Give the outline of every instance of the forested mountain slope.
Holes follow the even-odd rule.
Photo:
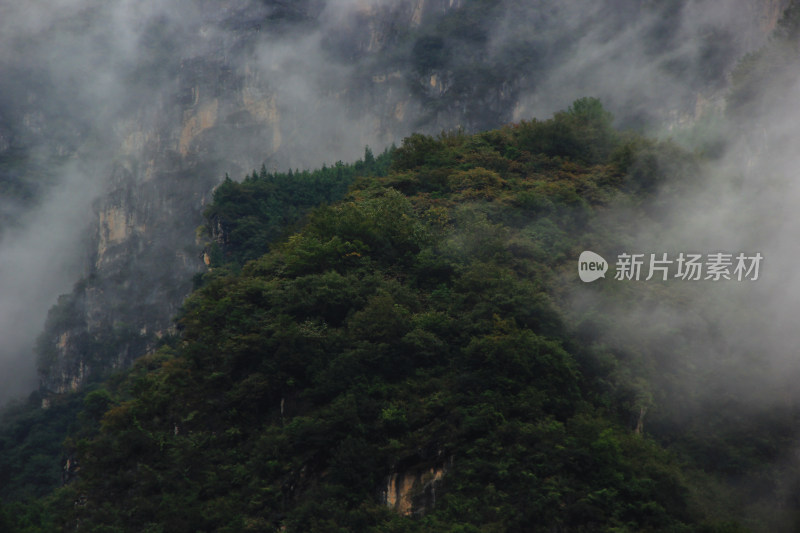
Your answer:
[[[800,476],[795,322],[796,134],[797,3],[793,1],[769,42],[734,69],[727,111],[684,131],[677,126],[720,102],[718,95],[743,38],[703,24],[704,3],[608,1],[574,19],[569,39],[514,31],[498,41],[489,30],[519,28],[509,15],[539,13],[522,2],[413,1],[385,12],[408,18],[411,30],[384,24],[378,3],[358,4],[357,17],[320,18],[325,2],[265,2],[187,30],[228,37],[210,58],[164,63],[154,74],[180,73],[163,106],[181,105],[150,130],[145,115],[131,122],[122,156],[113,153],[111,193],[95,205],[98,223],[89,273],[52,311],[38,347],[43,388],[3,411],[0,435],[0,529],[9,531],[795,531],[800,520]],[[320,23],[330,32],[321,41],[334,65],[358,60],[357,77],[330,79],[336,98],[320,106],[361,105],[360,81],[390,99],[381,117],[425,130],[378,154],[367,148],[362,160],[305,171],[277,172],[271,159],[290,137],[304,158],[315,153],[289,106],[281,108],[246,61],[229,70],[230,54]],[[584,285],[578,278],[575,259],[586,249],[609,258],[644,245],[647,251],[736,250],[730,246],[757,246],[768,259],[759,283],[624,282],[607,279]],[[644,50],[603,48],[606,57],[646,59],[657,79],[691,79],[662,109],[657,93],[642,101],[607,84],[623,71],[559,69],[617,30],[624,37],[648,34]],[[518,121],[490,131],[475,131],[529,110],[578,79],[589,80],[624,113],[616,123],[640,126],[661,117],[678,142],[662,142],[612,127],[612,117],[595,98],[582,98],[549,120]],[[28,189],[22,150],[0,160],[0,189],[34,204],[68,150],[54,146],[56,156]],[[211,192],[232,160],[258,168],[238,182],[227,178]],[[751,5],[774,25],[783,0]],[[609,24],[588,24],[604,5],[636,7],[601,19]],[[154,19],[149,35],[164,36],[168,23]],[[553,17],[575,5],[544,2]],[[428,135],[455,122],[469,127]],[[369,32],[348,32],[354,19]],[[324,123],[338,131],[350,130],[335,120]],[[191,288],[174,324],[169,320]]]
[[[391,153],[358,162],[359,174],[344,201],[314,209],[300,230],[245,265],[242,244],[271,222],[259,218],[260,206],[234,201],[240,194],[256,199],[260,188],[269,191],[280,177],[264,172],[221,186],[207,211],[209,230],[217,235],[214,263],[180,313],[180,335],[85,397],[83,410],[66,443],[76,480],[36,503],[7,508],[5,522],[25,521],[23,509],[40,509],[37,527],[84,531],[517,531],[726,531],[695,490],[700,469],[679,459],[637,428],[638,405],[636,384],[621,378],[636,365],[593,348],[591,335],[577,336],[559,305],[562,286],[577,283],[574,259],[587,244],[602,245],[605,237],[590,229],[597,217],[619,205],[646,204],[662,186],[681,187],[681,175],[698,164],[691,155],[671,146],[615,131],[599,101],[584,98],[550,120],[523,122],[480,134],[412,135]],[[391,156],[391,169],[385,175],[379,163]]]

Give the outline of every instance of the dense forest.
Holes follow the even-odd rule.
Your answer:
[[[368,148],[362,160],[309,172],[254,172],[239,182],[224,180],[206,211],[208,271],[195,280],[196,288],[177,319],[178,333],[132,367],[80,392],[51,398],[45,411],[38,395],[6,411],[2,433],[4,502],[0,516],[3,531],[683,531],[728,532],[770,528],[767,517],[735,511],[750,495],[733,484],[771,460],[762,448],[735,450],[737,464],[704,453],[724,435],[725,428],[663,435],[670,406],[653,406],[659,392],[647,354],[604,347],[599,323],[571,315],[567,296],[577,281],[574,262],[581,250],[613,247],[612,231],[596,231],[594,223],[621,208],[652,218],[658,193],[683,194],[704,158],[671,144],[616,130],[599,100],[585,97],[547,121],[531,120],[472,135],[456,131],[433,136],[415,134],[376,157]],[[780,488],[763,479],[759,500],[779,497]],[[782,427],[764,426],[764,438],[779,447]],[[596,285],[611,298],[626,298],[620,284]],[[657,411],[654,433],[641,423],[648,408]]]

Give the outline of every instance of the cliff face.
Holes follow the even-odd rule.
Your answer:
[[[559,98],[573,98],[558,85],[585,79],[578,76],[587,61],[587,36],[597,31],[596,13],[584,13],[569,4],[542,1],[541,5],[521,7],[511,1],[494,5],[463,0],[202,2],[202,15],[180,22],[180,41],[173,36],[177,21],[155,16],[140,28],[141,58],[126,81],[136,89],[125,108],[113,116],[104,191],[94,205],[94,223],[84,277],[50,313],[44,334],[39,339],[39,375],[42,389],[55,392],[74,390],[93,376],[127,366],[173,331],[172,320],[192,286],[192,275],[204,268],[200,243],[193,241],[203,208],[214,185],[227,173],[235,179],[264,163],[268,169],[307,167],[355,157],[369,144],[380,149],[417,129],[434,133],[447,128],[486,129],[514,119],[531,117],[547,102],[560,102]],[[720,84],[735,57],[772,27],[787,0],[747,3],[750,30],[742,40],[731,37],[714,50],[720,65],[718,78],[699,80],[695,75],[686,90],[662,105],[671,110],[696,108],[689,96]],[[624,28],[636,18],[661,21],[638,2],[609,0],[603,28]],[[578,85],[576,96],[604,93],[614,102],[625,102],[607,76],[592,67],[580,75],[598,83]],[[655,44],[680,49],[681,22],[659,27],[670,37],[652,45],[653,59],[663,53]],[[619,119],[636,123],[650,104],[617,106]],[[694,72],[703,71],[703,54],[685,55],[683,67]],[[552,21],[572,15],[573,22],[562,26]]]
[[[172,320],[192,286],[192,275],[203,268],[201,243],[194,241],[195,230],[202,222],[202,209],[212,189],[226,173],[236,177],[264,163],[273,169],[321,164],[320,154],[354,155],[368,143],[397,141],[396,132],[409,132],[413,126],[407,92],[396,89],[404,81],[375,75],[365,79],[366,87],[341,78],[335,80],[335,94],[328,94],[315,77],[285,80],[277,69],[302,56],[302,52],[272,49],[279,45],[310,46],[344,29],[355,38],[333,43],[337,54],[354,53],[361,60],[382,50],[390,38],[386,20],[409,26],[419,25],[427,15],[440,14],[459,5],[454,1],[435,2],[420,0],[391,7],[361,2],[324,27],[322,6],[309,2],[294,7],[273,1],[267,8],[252,6],[237,10],[227,3],[215,6],[192,31],[204,55],[169,57],[165,61],[178,67],[174,75],[159,79],[161,86],[146,92],[149,108],[126,112],[114,127],[119,140],[102,196],[94,205],[95,219],[84,278],[53,309],[38,344],[40,383],[43,390],[60,393],[79,388],[86,380],[126,366],[154,347],[163,336],[174,332]],[[366,117],[356,116],[363,97],[369,100],[370,111]],[[285,32],[310,33],[312,37],[286,37]],[[354,31],[353,23],[370,28],[366,33]],[[291,91],[304,92],[301,99]]]
[[[129,365],[134,359],[153,348],[160,338],[173,330],[172,321],[183,299],[191,290],[191,276],[202,267],[200,246],[192,239],[196,228],[202,221],[201,211],[206,197],[225,172],[239,173],[260,163],[257,154],[266,154],[280,145],[279,117],[269,98],[256,100],[252,94],[264,88],[251,86],[219,57],[182,59],[173,92],[166,94],[153,119],[132,118],[123,123],[123,140],[107,181],[107,190],[94,206],[95,219],[86,275],[66,301],[74,313],[67,322],[59,321],[59,308],[52,312],[40,345],[40,375],[42,388],[56,393],[76,389],[87,379]],[[223,147],[237,146],[237,151],[223,151]]]
[[[787,9],[793,0],[762,0],[753,4],[753,8],[756,18],[759,22],[759,29],[762,34],[767,34],[774,30],[783,13]]]
[[[421,515],[436,506],[436,492],[440,487],[447,470],[441,466],[413,472],[394,473],[388,477],[383,495],[384,503],[398,513],[404,515]]]

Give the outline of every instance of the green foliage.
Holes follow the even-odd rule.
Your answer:
[[[597,100],[584,98],[549,121],[525,123],[473,136],[459,132],[411,136],[392,153],[311,173],[255,174],[240,182],[224,181],[207,210],[208,229],[230,267],[216,266],[187,300],[179,319],[181,338],[138,361],[132,370],[81,398],[80,426],[66,443],[81,467],[78,479],[43,501],[46,513],[62,530],[77,522],[90,531],[527,531],[532,524],[550,531],[688,531],[702,516],[693,511],[690,491],[678,461],[648,437],[634,433],[628,419],[640,403],[620,399],[629,391],[607,390],[596,383],[614,383],[613,366],[574,339],[554,301],[555,279],[584,244],[585,227],[618,196],[635,195],[642,200],[674,177],[658,157],[663,146],[634,138],[622,140]],[[415,504],[416,516],[399,513],[387,506],[393,478],[418,478],[416,490],[392,496],[398,506]],[[324,200],[331,203],[311,209],[299,230],[278,242],[273,241],[300,212]],[[676,150],[669,158],[690,159]]]
[[[5,406],[0,419],[0,498],[3,502],[28,500],[46,495],[61,484],[63,472],[62,468],[65,454],[62,445],[64,438],[71,429],[76,429],[77,417],[78,413],[83,407],[80,395],[73,395],[51,401],[48,409],[42,409],[41,397],[35,392],[27,401]]]
[[[351,164],[337,163],[331,167],[324,166],[320,170],[287,173],[267,172],[265,165],[258,173],[254,171],[241,182],[235,182],[227,177],[214,191],[213,203],[206,208],[205,215],[208,223],[202,232],[212,238],[207,247],[210,266],[217,267],[230,262],[240,265],[267,252],[270,244],[279,238],[311,208],[323,203],[331,203],[342,197],[353,180],[361,176],[382,175],[386,173],[391,159],[391,152],[388,148],[376,158],[368,146],[363,159]]]
[[[534,155],[543,154],[549,157],[560,157],[591,165],[605,161],[618,142],[618,135],[611,125],[612,115],[604,110],[600,101],[594,98],[584,98],[576,101],[566,112],[557,113],[552,119],[542,122],[534,120],[530,122],[522,122],[516,132],[521,148]]]
[[[402,145],[394,151],[392,162],[392,170],[398,171],[407,170],[413,170],[423,166],[442,166],[442,162],[447,162],[448,148],[445,144],[437,141],[434,137],[416,133],[404,139]]]

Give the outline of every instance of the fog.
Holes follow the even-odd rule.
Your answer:
[[[91,195],[85,192],[92,189],[91,177],[76,168],[64,168],[60,183],[47,192],[40,205],[23,215],[18,227],[4,235],[0,257],[0,293],[2,297],[0,308],[0,322],[3,332],[2,353],[7,363],[0,374],[0,388],[5,396],[16,395],[32,390],[36,384],[31,361],[32,338],[42,329],[48,308],[54,303],[54,296],[67,291],[75,281],[81,267],[82,254],[76,253],[82,249],[81,244],[90,228]]]
[[[248,119],[198,135],[185,145],[184,163],[202,167],[206,162],[236,178],[263,163],[271,169],[304,168],[360,157],[366,144],[379,150],[417,129],[432,133],[459,126],[471,130],[498,126],[513,119],[547,118],[581,96],[598,96],[622,125],[667,134],[722,106],[731,70],[741,56],[765,43],[777,3],[678,1],[658,5],[631,0],[502,2],[472,23],[469,36],[447,30],[441,15],[474,4],[449,0],[260,2],[243,0],[159,2],[155,0],[50,0],[33,3],[0,1],[0,148],[18,147],[28,155],[18,173],[37,183],[33,200],[7,191],[0,205],[0,317],[0,401],[35,388],[34,344],[49,307],[92,269],[91,250],[97,231],[98,207],[115,187],[121,160],[145,163],[155,146],[164,157],[180,151],[179,133],[189,107],[218,99],[218,116],[248,107]],[[728,139],[730,156],[703,171],[694,201],[675,207],[672,227],[642,227],[626,238],[644,251],[701,250],[759,251],[765,256],[763,279],[756,285],[719,288],[710,300],[689,299],[693,313],[658,307],[659,324],[671,321],[678,329],[691,315],[726,325],[709,313],[720,306],[758,302],[767,328],[747,320],[731,321],[730,345],[770,347],[769,373],[778,379],[797,369],[792,357],[795,273],[793,235],[794,157],[783,152],[765,157],[765,148],[746,137]],[[192,80],[187,61],[200,57],[215,65],[214,80]],[[791,118],[778,109],[768,126],[779,137],[795,135]],[[428,58],[413,45],[422,37],[442,35],[440,56]],[[696,364],[713,369],[717,350],[709,338],[697,342],[705,355]],[[639,327],[636,317],[616,309],[618,324],[633,324],[614,333],[624,344],[626,331]],[[577,301],[595,301],[591,291],[576,297]],[[191,245],[195,235],[176,236]],[[145,181],[145,172],[130,179]]]

